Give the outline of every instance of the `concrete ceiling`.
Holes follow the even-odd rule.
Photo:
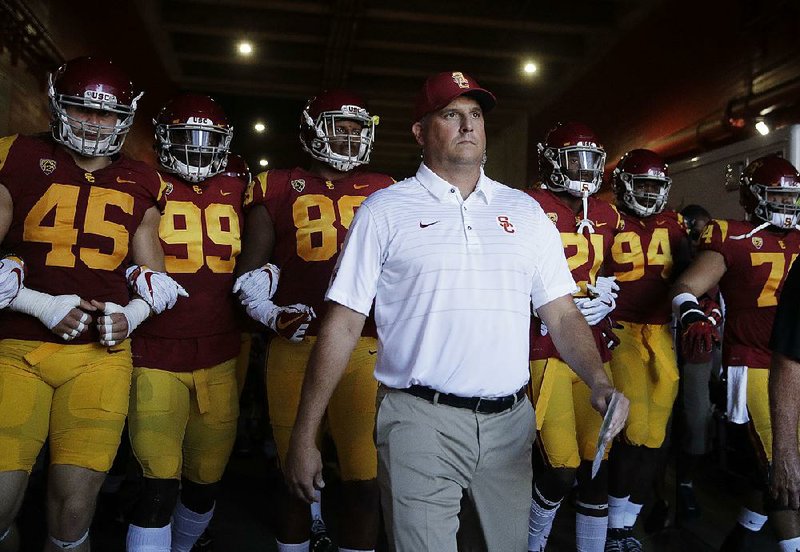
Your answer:
[[[518,119],[533,115],[581,79],[594,64],[659,4],[659,0],[575,0],[568,2],[533,0],[379,0],[134,0],[171,79],[181,89],[209,93],[221,101],[238,127],[233,146],[252,162],[262,155],[270,157],[270,166],[301,162],[296,139],[297,118],[306,99],[327,88],[346,87],[366,96],[372,113],[381,116],[372,167],[394,175],[408,175],[417,165],[420,154],[410,135],[411,107],[416,92],[427,76],[438,71],[461,70],[475,77],[499,98],[498,108],[488,121],[490,134]],[[254,53],[247,58],[237,55],[235,45],[243,39],[253,42]],[[269,128],[265,136],[255,136],[251,129],[256,119],[264,120]],[[539,67],[534,76],[524,76],[520,68],[530,59]]]

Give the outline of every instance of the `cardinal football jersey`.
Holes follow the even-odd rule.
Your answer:
[[[240,179],[223,175],[216,175],[198,184],[187,183],[172,175],[165,175],[166,187],[160,202],[162,213],[159,231],[167,273],[186,289],[190,297],[181,297],[173,308],[149,319],[136,331],[132,349],[134,365],[176,371],[186,371],[213,366],[238,355],[241,340],[237,314],[237,301],[232,292],[236,259],[241,250],[242,213],[245,185]],[[183,348],[178,340],[189,340]]]
[[[307,335],[316,335],[326,309],[324,297],[344,239],[355,212],[368,195],[393,183],[390,177],[382,174],[355,171],[336,181],[331,181],[300,168],[288,170],[273,170],[259,174],[249,188],[244,207],[260,204],[265,206],[274,225],[276,244],[271,261],[281,269],[279,284],[273,302],[278,305],[301,303],[313,307],[318,317],[309,325]],[[375,336],[374,324],[367,323],[363,335]]]
[[[620,214],[615,207],[606,202],[594,197],[588,198],[588,218],[593,223],[594,233],[590,233],[586,230],[576,234],[577,224],[582,218],[582,211],[577,214],[552,191],[541,188],[526,190],[539,204],[560,232],[566,258],[573,277],[580,289],[574,296],[587,296],[586,284],[594,284],[602,266],[610,251],[616,234],[622,226]],[[531,347],[530,360],[536,360],[560,357],[549,335],[541,335],[543,331],[539,319],[534,317],[531,326]],[[610,359],[610,354],[597,327],[592,327],[593,333],[604,363]]]
[[[668,324],[671,319],[671,301],[669,295],[669,288],[673,279],[674,258],[687,234],[681,215],[673,211],[666,211],[642,219],[622,212],[623,229],[616,236],[606,266],[607,274],[615,276],[620,287],[613,316],[614,320],[632,322],[639,324]]]
[[[749,238],[733,239],[745,235],[755,227],[754,223],[731,220],[713,220],[706,228],[700,240],[700,250],[716,251],[723,256],[727,270],[720,282],[720,290],[726,305],[726,315],[723,342],[723,363],[729,366],[747,366],[753,368],[769,368],[771,354],[769,341],[778,300],[788,271],[800,251],[800,230],[778,231],[770,228],[759,231]]]
[[[13,219],[3,243],[3,248],[18,255],[25,261],[27,269],[25,286],[54,295],[75,294],[87,300],[110,301],[124,306],[131,300],[124,272],[131,261],[131,240],[147,209],[157,204],[165,184],[156,171],[141,162],[120,155],[108,166],[93,172],[88,172],[79,167],[65,148],[47,137],[16,135],[0,139],[0,182],[9,190],[13,203]],[[4,310],[0,318],[0,337],[63,343],[62,339],[54,334],[33,316]],[[96,329],[92,328],[70,342],[75,345],[99,340]]]

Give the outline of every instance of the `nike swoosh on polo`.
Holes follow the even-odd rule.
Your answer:
[[[232,191],[228,191],[220,190],[221,195],[225,196],[229,195],[233,193]]]
[[[598,227],[607,225],[607,223],[605,222],[595,222],[594,225]]]
[[[280,321],[277,322],[277,329],[281,330],[285,329],[297,321],[300,320],[306,316],[303,314],[299,314],[285,323]]]
[[[115,350],[108,348],[107,351],[108,354],[114,354],[124,352],[124,350],[122,349],[117,349]]]
[[[422,228],[426,228],[440,222],[439,220],[436,221],[428,223],[419,222],[419,227]]]
[[[135,181],[123,179],[122,178],[118,176],[117,178],[116,176],[116,182],[121,184],[124,183],[128,183],[135,184]]]
[[[371,355],[375,355],[377,354],[377,350],[373,351],[374,350],[368,350],[368,353]]]
[[[355,184],[354,183],[353,188],[357,190],[366,188],[370,186],[370,184]]]

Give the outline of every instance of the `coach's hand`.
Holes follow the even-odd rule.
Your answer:
[[[592,406],[596,410],[604,417],[613,396],[617,395],[617,404],[612,416],[608,427],[609,431],[607,439],[611,440],[622,431],[627,420],[630,406],[630,402],[624,394],[607,384],[603,383],[592,387],[591,402]]]
[[[289,444],[284,472],[285,481],[291,494],[310,504],[317,500],[318,493],[316,491],[321,490],[325,485],[322,476],[322,462],[320,452],[313,440],[308,443],[303,442],[305,440],[293,434]]]

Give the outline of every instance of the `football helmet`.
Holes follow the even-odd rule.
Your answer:
[[[350,91],[342,90],[323,91],[323,93],[309,101],[301,114],[300,129],[300,140],[304,150],[314,158],[329,165],[338,171],[347,172],[358,166],[368,163],[375,136],[375,129],[379,119],[369,114],[363,99]]]
[[[797,226],[800,213],[800,176],[796,168],[788,161],[780,157],[773,155],[759,158],[749,164],[743,172],[740,178],[740,202],[751,220],[754,217],[777,227],[789,229]]]
[[[594,132],[584,124],[571,122],[567,123],[559,123],[547,133],[544,143],[538,143],[540,175],[545,186],[555,192],[566,192],[578,197],[586,197],[598,191],[601,186],[606,155]]]
[[[248,164],[242,156],[234,153],[229,152],[227,158],[227,162],[224,170],[222,174],[242,180],[248,186],[252,180],[252,174]]]
[[[107,58],[81,57],[62,64],[48,79],[48,94],[51,111],[51,131],[55,140],[81,155],[89,157],[109,156],[118,153],[133,122],[137,103],[144,93],[134,94],[133,85],[128,76]],[[97,120],[110,114],[117,116],[113,124],[103,124]],[[86,115],[95,112],[94,118]]]
[[[668,166],[660,156],[651,150],[643,149],[635,149],[626,153],[620,160],[612,174],[613,189],[618,203],[623,205],[634,214],[640,217],[645,217],[662,212],[666,205],[671,184],[671,179],[667,176]]]
[[[200,182],[224,171],[233,133],[233,129],[221,107],[209,96],[193,94],[183,94],[174,98],[163,107],[154,121],[155,127],[156,147],[160,164],[166,169],[177,174],[189,182]]]

